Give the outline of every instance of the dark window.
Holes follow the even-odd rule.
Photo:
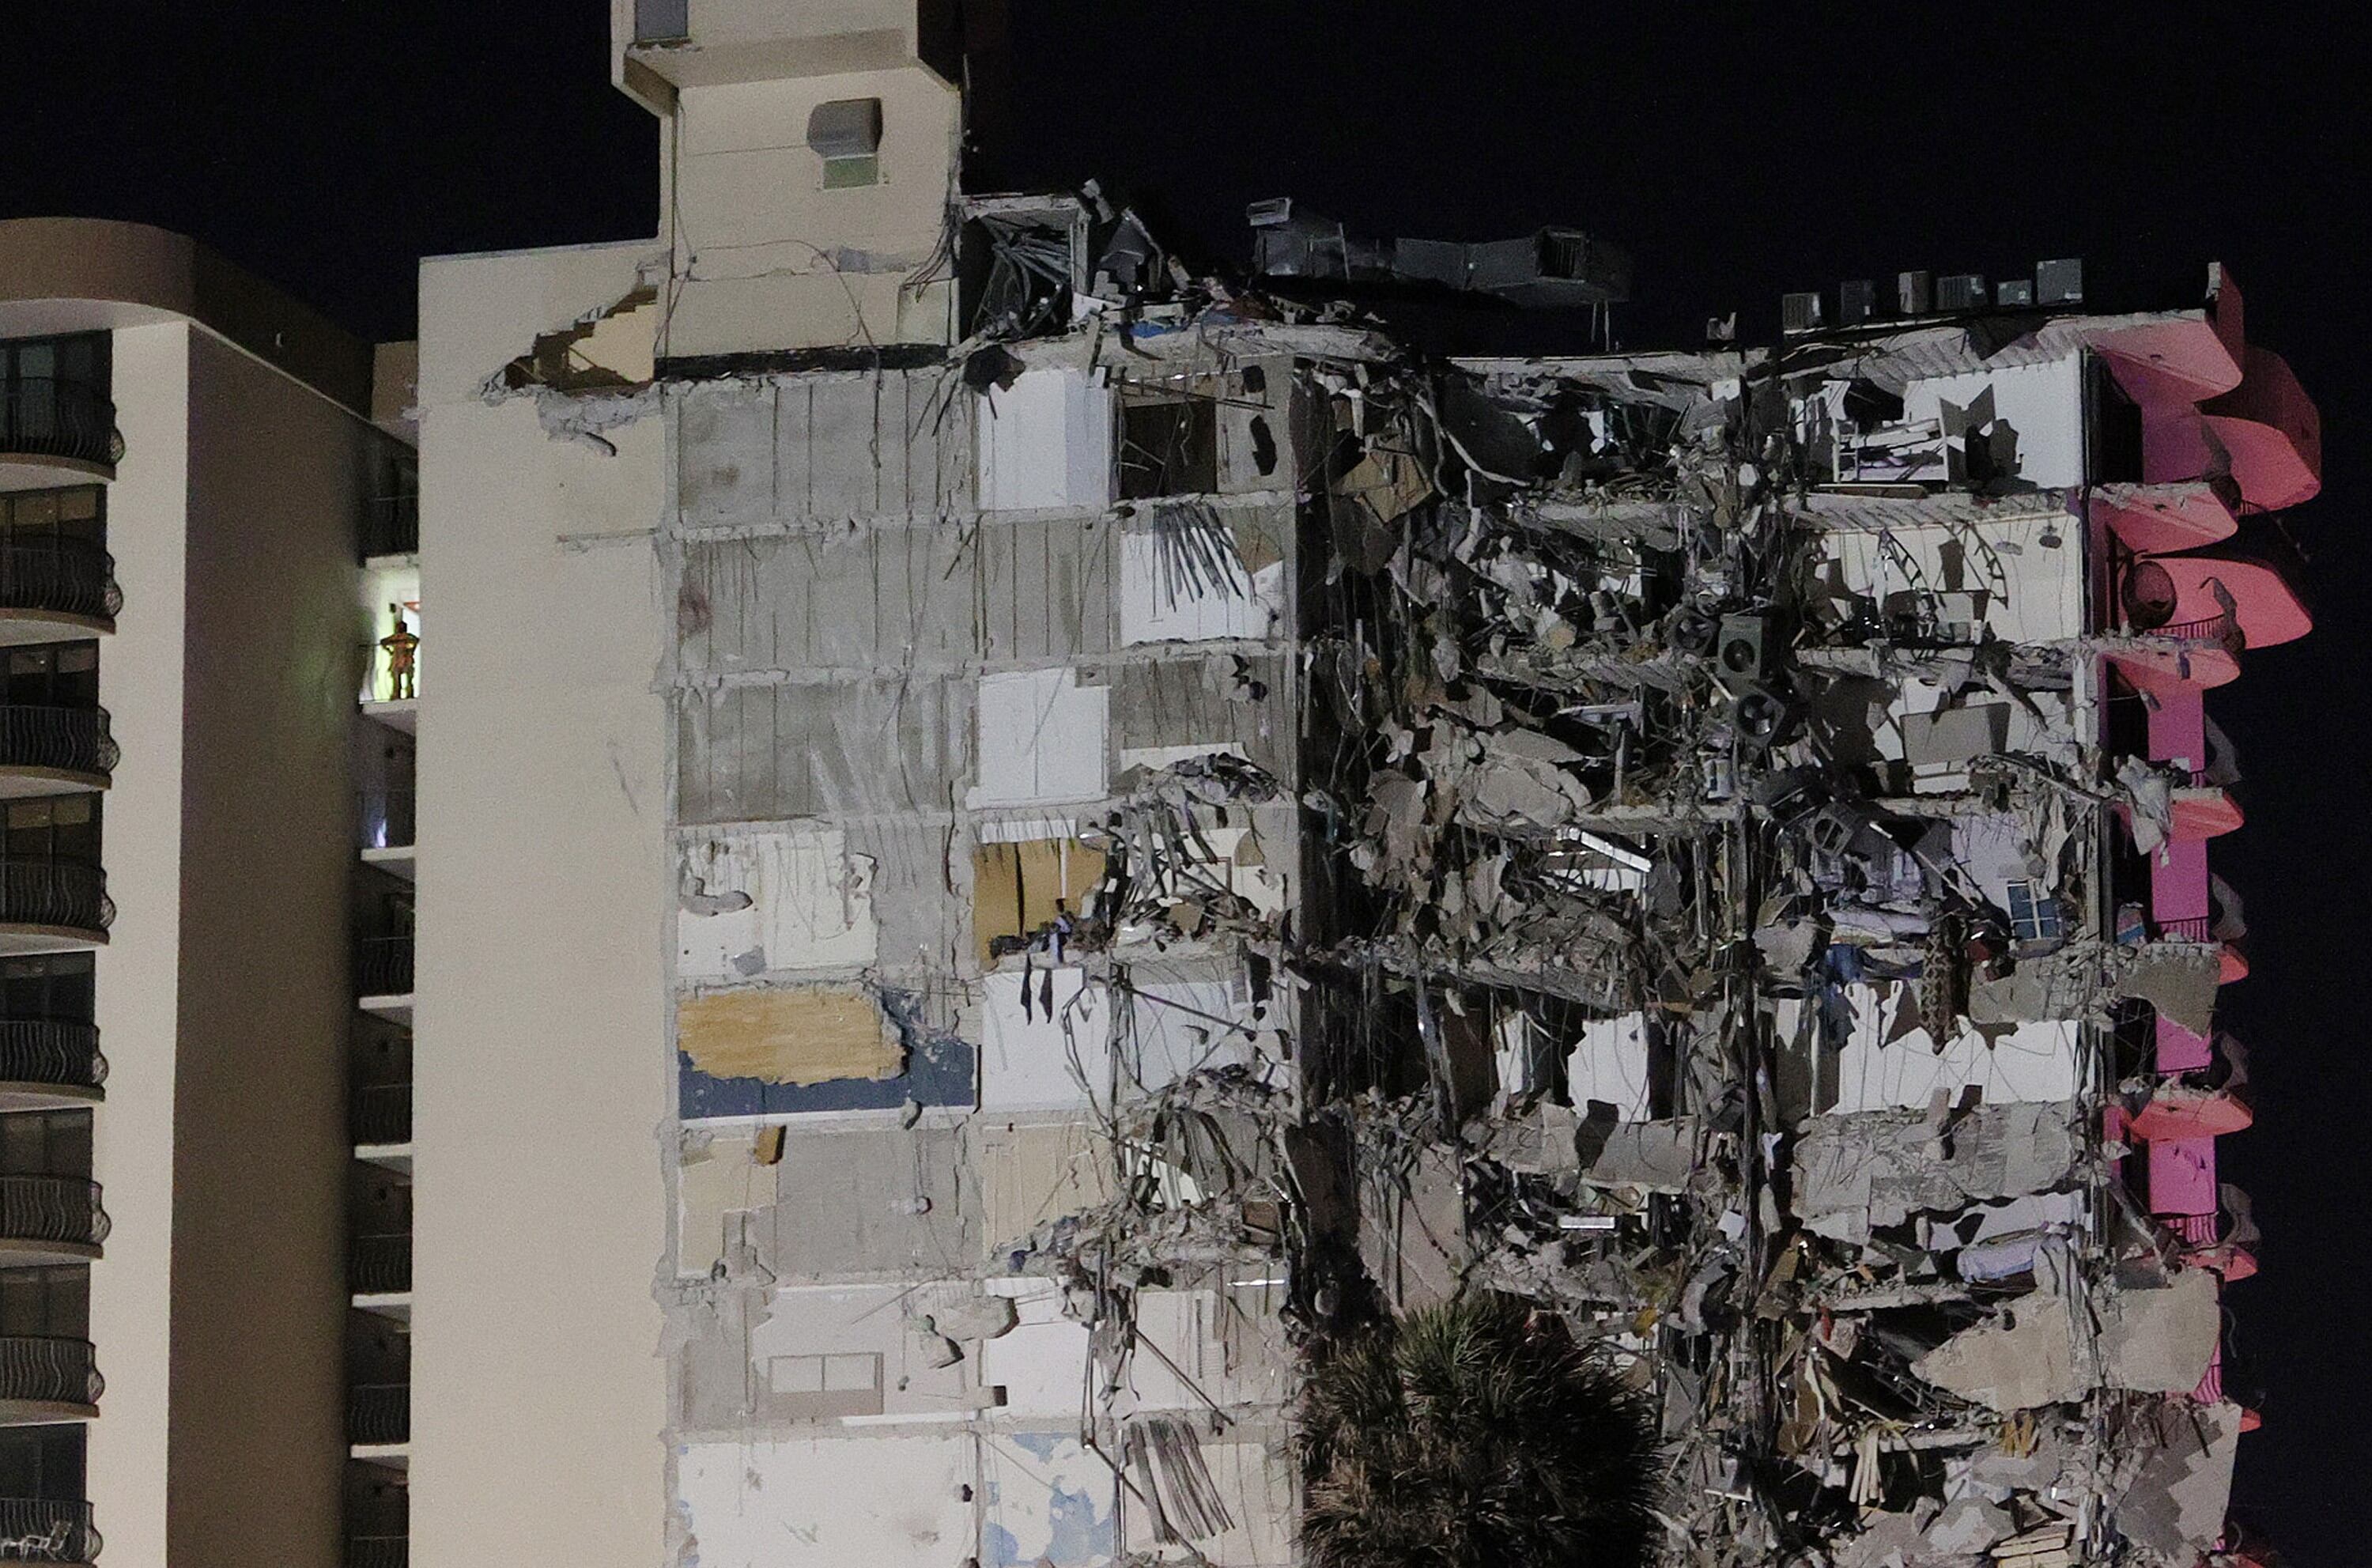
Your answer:
[[[87,952],[0,959],[0,1019],[88,1023],[94,1018],[93,958]]]
[[[85,795],[15,801],[6,805],[4,833],[0,833],[0,864],[67,863],[96,866],[99,864],[100,813],[98,800]]]
[[[104,488],[96,485],[68,489],[0,494],[0,543],[9,546],[42,544],[59,540],[97,549],[105,548]]]
[[[0,1269],[0,1337],[86,1340],[88,1335],[88,1265],[76,1264]]]
[[[634,41],[639,43],[683,41],[688,36],[688,0],[634,0]]]
[[[0,1499],[79,1501],[85,1489],[85,1429],[79,1423],[48,1425],[0,1428]]]
[[[1217,490],[1217,425],[1215,403],[1203,398],[1123,402],[1122,416],[1122,447],[1119,459],[1120,495],[1124,499],[1208,494]]]
[[[418,481],[416,454],[398,442],[374,443],[369,457],[369,491],[361,525],[363,556],[366,559],[376,556],[415,553],[418,549]]]
[[[2144,476],[2143,424],[2140,407],[2122,391],[2104,363],[2095,358],[2090,365],[2091,412],[2089,480],[2094,483],[2140,482]]]
[[[89,708],[98,702],[98,644],[92,642],[8,648],[0,661],[0,704],[14,706]]]
[[[109,333],[99,332],[63,337],[0,342],[0,380],[12,389],[33,386],[67,386],[107,399],[111,391],[111,338]]]
[[[92,1112],[87,1109],[13,1112],[0,1118],[0,1176],[51,1176],[88,1180],[92,1167]]]

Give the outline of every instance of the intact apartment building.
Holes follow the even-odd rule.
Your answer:
[[[10,1239],[0,1559],[109,1561],[744,1565],[1293,1563],[1302,1357],[1379,1314],[1490,1289],[1555,1312],[1663,1411],[1676,1562],[2182,1565],[2262,1555],[2225,1516],[2248,1381],[2221,1353],[2225,1286],[2255,1268],[2245,1196],[2215,1179],[2215,1139],[2248,1123],[2245,1062],[2215,1002],[2247,969],[2240,901],[2210,870],[2211,841],[2240,825],[2236,761],[2203,702],[2257,648],[2308,629],[2274,520],[2319,488],[2315,413],[2219,269],[2190,297],[2103,312],[2071,263],[1792,297],[1775,345],[1477,361],[1420,355],[1357,300],[1602,307],[1624,295],[1624,258],[1572,229],[1483,245],[1360,238],[1280,201],[1254,206],[1250,282],[1198,277],[1103,193],[979,194],[963,184],[964,94],[996,45],[993,7],[620,0],[612,74],[660,123],[662,231],[646,240],[425,261],[419,343],[366,350],[250,304],[203,253],[147,231],[0,228],[7,374],[105,384],[122,447],[20,421],[6,468],[11,552],[104,521],[120,598],[19,610],[28,707],[108,710],[114,753],[9,762],[8,897],[24,864],[111,870],[112,923],[10,918],[5,1179],[103,1203],[108,1235]],[[102,238],[166,258],[62,274],[17,255],[103,252]],[[50,1369],[95,1345],[106,1392],[60,1400]],[[112,1067],[73,1075],[95,1028]]]
[[[352,1358],[346,1233],[377,1185],[358,1175],[349,1121],[349,1054],[361,1048],[349,943],[382,909],[364,877],[356,790],[381,800],[410,742],[364,717],[365,644],[382,633],[361,552],[409,519],[409,445],[372,421],[375,349],[185,238],[137,225],[53,218],[0,223],[0,1562],[157,1563],[336,1562],[345,1539]]]

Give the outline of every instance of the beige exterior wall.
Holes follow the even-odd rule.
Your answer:
[[[420,749],[418,997],[414,1042],[414,1293],[411,1531],[415,1562],[647,1568],[662,1552],[665,1399],[653,1272],[663,1247],[664,1195],[655,1132],[669,1109],[661,942],[667,893],[662,706],[652,687],[662,621],[653,543],[664,459],[660,421],[649,416],[601,432],[617,454],[547,436],[529,398],[487,406],[479,388],[534,338],[630,293],[649,245],[428,261],[422,269],[423,604],[436,644],[424,660]]]
[[[96,963],[95,1012],[110,1070],[106,1099],[94,1115],[94,1172],[114,1225],[102,1260],[91,1268],[90,1336],[108,1382],[102,1419],[87,1425],[88,1488],[110,1562],[165,1563],[170,1329],[169,1318],[181,924],[177,879],[182,840],[184,549],[188,529],[189,328],[179,320],[117,331],[113,345],[114,397],[127,451],[108,494],[110,544],[125,602],[116,633],[100,641],[101,694],[122,753],[104,804],[104,854],[119,913]]]
[[[184,734],[180,1034],[174,1148],[171,1561],[177,1565],[339,1561],[344,1349],[344,1055],[353,1006],[346,981],[346,923],[355,841],[348,730],[363,623],[353,605],[356,520],[367,481],[365,422],[206,334],[192,337]]]
[[[742,82],[685,88],[671,123],[678,148],[671,168],[680,285],[660,351],[678,357],[805,348],[951,341],[953,269],[928,270],[941,242],[960,133],[959,95],[925,68],[913,64],[845,75]],[[878,182],[844,189],[825,189],[823,161],[808,144],[809,115],[826,101],[868,99],[881,101]]]
[[[325,1568],[338,1561],[344,1307],[343,1240],[346,910],[354,847],[347,735],[359,623],[353,595],[354,521],[366,482],[364,421],[209,332],[175,319],[115,331],[114,393],[127,452],[108,491],[109,540],[126,604],[116,633],[100,640],[101,695],[123,754],[104,804],[103,856],[119,912],[96,974],[96,1015],[113,1071],[95,1121],[94,1172],[114,1226],[92,1277],[90,1334],[110,1386],[88,1435],[88,1495],[110,1560],[197,1565],[261,1560]]]

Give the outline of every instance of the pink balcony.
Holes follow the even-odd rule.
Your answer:
[[[2093,514],[2131,550],[2139,554],[2166,553],[2191,550],[2219,542],[2234,534],[2238,527],[2236,516],[2213,485],[2199,481],[2162,484],[2112,483],[2097,486],[2092,494]]]
[[[2145,411],[2143,432],[2143,478],[2150,485],[2195,481],[2228,481],[2238,491],[2245,512],[2275,511],[2310,500],[2320,490],[2319,428],[2286,429],[2262,421],[2194,411],[2155,413]],[[2298,419],[2293,408],[2285,416]]]
[[[2300,505],[2320,492],[2321,467],[2320,413],[2286,362],[2273,351],[2252,346],[2246,351],[2243,379],[2238,387],[2201,405],[2201,413],[2232,458],[2231,471],[2248,508],[2270,511]]]
[[[2232,390],[2243,378],[2245,347],[2243,304],[2238,286],[2220,265],[2212,271],[2205,309],[2103,332],[2093,338],[2093,346],[2105,358],[2114,377],[2128,395],[2145,408],[2197,403]]]
[[[2245,821],[2240,807],[2227,790],[2209,781],[2210,750],[2206,734],[2203,693],[2198,688],[2180,685],[2154,693],[2148,718],[2148,758],[2181,769],[2188,780],[2173,790],[2171,837],[2186,840],[2204,840],[2236,830]]]
[[[2222,1213],[2160,1216],[2163,1225],[2180,1245],[2181,1260],[2188,1265],[2213,1269],[2228,1283],[2250,1277],[2258,1272],[2258,1261],[2238,1233],[2241,1227],[2228,1224],[2226,1215]]]
[[[2206,845],[2203,840],[2171,840],[2151,856],[2151,930],[2159,940],[2204,944],[2222,942],[2221,983],[2231,983],[2249,973],[2246,958],[2230,941],[2223,941],[2215,935],[2216,921],[2210,891]]]
[[[2119,602],[2137,634],[2184,641],[2230,643],[2235,629],[2243,648],[2262,648],[2297,639],[2312,629],[2312,620],[2292,586],[2273,564],[2224,548],[2185,555],[2147,557],[2129,563],[2119,587]]]
[[[2152,1214],[2161,1217],[2203,1216],[2213,1222],[2217,1213],[2219,1194],[2215,1175],[2215,1147],[2214,1139],[2166,1140],[2145,1145],[2148,1205]]]
[[[2134,690],[2162,696],[2187,690],[2202,691],[2231,682],[2240,672],[2238,656],[2213,636],[2168,635],[2173,631],[2190,632],[2192,628],[2169,628],[2144,635],[2153,640],[2140,645],[2119,647],[2109,655],[2110,663]]]
[[[2169,1079],[2156,1086],[2148,1101],[2134,1113],[2131,1123],[2134,1133],[2148,1143],[2216,1137],[2246,1129],[2253,1121],[2253,1111],[2238,1093],[2229,1087],[2211,1089]]]
[[[2155,1064],[2157,1072],[2166,1074],[2208,1071],[2214,1063],[2215,1054],[2212,1040],[2160,1015],[2155,1025]]]

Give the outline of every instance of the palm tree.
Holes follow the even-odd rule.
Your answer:
[[[1659,1441],[1647,1404],[1576,1344],[1559,1318],[1506,1298],[1482,1295],[1413,1312],[1335,1346],[1309,1377],[1303,1397],[1303,1454],[1308,1487],[1300,1536],[1310,1568],[1645,1568],[1660,1539],[1653,1512]]]

